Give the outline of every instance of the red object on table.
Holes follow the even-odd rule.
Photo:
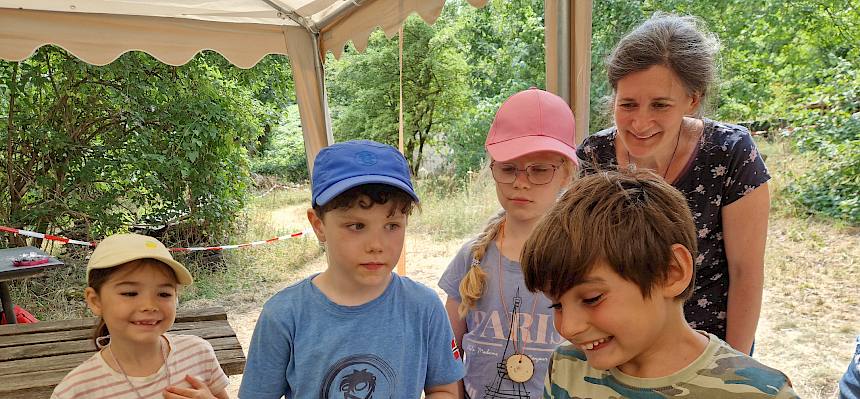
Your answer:
[[[50,259],[46,257],[40,259],[26,260],[17,260],[13,261],[13,266],[19,267],[22,266],[33,266],[48,263]]]
[[[13,311],[15,315],[18,324],[35,323],[39,320],[33,315],[24,309],[16,305],[15,304]],[[8,324],[5,313],[0,312],[0,324]]]

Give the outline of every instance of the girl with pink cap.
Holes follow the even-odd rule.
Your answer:
[[[551,303],[543,294],[532,294],[525,287],[519,261],[523,244],[545,212],[554,204],[560,192],[569,184],[575,173],[577,162],[574,140],[574,115],[564,100],[548,92],[533,88],[515,94],[506,100],[497,112],[485,144],[491,159],[490,167],[496,184],[497,198],[503,210],[488,222],[483,232],[462,246],[439,281],[439,285],[448,295],[446,306],[457,344],[463,353],[466,370],[463,386],[468,398],[541,398],[549,358],[556,346],[565,340],[553,329]]]

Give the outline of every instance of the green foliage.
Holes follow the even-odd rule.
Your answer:
[[[787,187],[786,192],[795,203],[810,213],[822,215],[841,220],[856,225],[860,224],[860,169],[860,119],[826,115],[814,119],[816,123],[795,132],[798,150],[812,152],[817,160],[813,168],[796,177],[793,185]]]
[[[410,231],[433,237],[438,241],[468,236],[476,234],[488,219],[500,209],[496,196],[495,184],[488,170],[481,172],[467,173],[463,179],[450,175],[441,175],[416,181],[416,189],[421,199],[421,211],[410,217]]]
[[[809,213],[823,215],[856,225],[860,224],[860,89],[857,85],[860,72],[843,59],[826,72],[831,75],[827,84],[803,90],[801,99],[797,104],[787,107],[790,125],[799,127],[792,132],[791,139],[798,151],[807,153],[816,160],[814,166],[795,178],[794,184],[786,188],[786,194],[795,205]]]
[[[255,71],[239,71],[217,54],[203,53],[182,67],[167,66],[142,53],[127,53],[107,66],[99,67],[84,64],[62,50],[43,46],[33,57],[19,63],[0,62],[0,115],[0,138],[7,148],[0,155],[3,174],[1,195],[3,224],[42,231],[60,231],[78,238],[95,239],[138,223],[161,225],[182,220],[182,231],[173,233],[172,242],[192,242],[225,235],[236,213],[242,208],[248,180],[247,147],[252,147],[266,125],[279,121],[279,100],[267,98],[267,90],[290,88],[290,81],[273,78],[263,85],[255,76],[279,75],[286,67],[283,58]]]
[[[431,28],[415,16],[406,21],[404,38],[404,87],[405,150],[415,172],[421,167],[424,153],[430,147],[450,160],[443,168],[461,177],[468,171],[479,168],[485,156],[483,143],[497,108],[509,95],[532,86],[544,87],[545,75],[543,43],[543,2],[537,0],[493,1],[479,10],[462,1],[448,1],[442,14]],[[399,83],[397,38],[387,39],[380,31],[371,35],[366,52],[358,54],[349,48],[340,61],[327,61],[329,90],[335,139],[367,138],[391,144],[397,144]]]
[[[181,235],[190,241],[228,231],[245,199],[248,170],[298,181],[307,179],[306,160],[287,58],[270,55],[249,71],[235,68],[217,54],[203,53],[183,67],[168,67],[142,53],[127,53],[108,66],[94,67],[79,62],[63,51],[46,46],[22,63],[0,62],[0,140],[7,148],[0,153],[0,218],[4,224],[36,230],[66,232],[78,238],[96,238],[138,223],[158,225],[181,220],[186,227]],[[709,116],[729,121],[777,121],[802,128],[792,136],[798,150],[817,155],[825,165],[799,177],[792,195],[812,211],[854,220],[852,198],[856,198],[856,123],[849,117],[860,110],[860,45],[860,0],[730,0],[710,3],[684,0],[608,0],[593,3],[591,132],[612,125],[604,101],[612,94],[605,77],[604,60],[621,36],[658,10],[697,15],[722,39],[721,76]],[[426,163],[425,153],[439,153],[445,160],[439,169],[461,179],[482,168],[486,155],[482,145],[497,108],[509,95],[532,86],[545,87],[543,2],[538,0],[492,0],[478,10],[462,0],[449,0],[433,27],[413,16],[405,23],[404,82],[405,149],[414,173]],[[375,31],[362,55],[349,48],[341,59],[327,61],[327,84],[336,139],[367,138],[397,144],[399,95],[398,40]],[[826,181],[844,185],[822,190]]]
[[[468,70],[456,33],[444,24],[429,26],[414,15],[405,22],[403,57],[404,149],[414,174],[420,168],[425,147],[436,143],[461,115],[466,105],[468,90],[466,83]],[[370,139],[398,146],[399,72],[397,38],[388,39],[380,30],[371,35],[366,52],[358,55],[349,50],[340,60],[330,60],[328,64],[330,73],[328,82],[335,139],[339,141],[359,138]]]
[[[477,99],[474,108],[465,110],[461,121],[457,128],[448,133],[447,137],[448,157],[452,162],[453,175],[460,179],[465,178],[470,172],[477,171],[487,162],[487,156],[484,146],[486,136],[498,108],[504,100],[495,97],[488,99]]]
[[[468,50],[468,63],[472,66],[470,84],[473,90],[473,99],[496,99],[499,104],[512,94],[533,86],[541,88],[545,88],[544,23],[543,1],[533,0],[491,0],[485,7],[478,9],[458,2],[451,6],[452,10],[442,18],[457,18],[455,22],[461,40]]]
[[[807,173],[795,180],[796,186],[790,187],[788,192],[794,197],[796,202],[803,206],[811,212],[842,220],[855,225],[860,224],[860,176],[860,140],[854,140],[828,146],[827,151],[821,154],[821,169],[814,172]]]
[[[302,182],[309,179],[306,151],[304,145],[304,138],[301,128],[301,124],[298,111],[298,106],[294,104],[287,107],[285,122],[272,132],[270,141],[260,156],[251,158],[251,171],[260,174],[278,176],[292,182]]]
[[[529,0],[502,1],[494,0],[479,10],[461,2],[451,3],[441,18],[455,25],[459,36],[467,51],[467,63],[472,66],[469,80],[471,103],[463,110],[455,128],[446,135],[447,157],[452,160],[453,173],[459,178],[465,177],[469,171],[478,171],[487,157],[483,146],[489,128],[499,107],[510,95],[530,87],[545,88],[544,25],[543,1]]]

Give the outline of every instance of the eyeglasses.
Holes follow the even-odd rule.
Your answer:
[[[544,163],[531,164],[524,169],[519,169],[516,165],[508,163],[498,163],[492,162],[490,166],[494,180],[499,183],[506,184],[510,184],[514,182],[520,172],[525,172],[529,182],[535,185],[543,185],[552,181],[556,171],[561,165],[546,164]]]

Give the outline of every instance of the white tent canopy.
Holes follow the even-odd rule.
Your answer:
[[[141,50],[169,65],[183,65],[202,50],[214,50],[238,67],[250,68],[268,54],[286,54],[291,61],[309,165],[318,151],[333,141],[326,100],[322,60],[328,50],[339,56],[348,40],[363,51],[372,31],[380,27],[391,37],[409,15],[415,12],[429,23],[435,22],[446,0],[72,0],[0,0],[0,59],[19,61],[28,58],[41,46],[51,44],[61,47],[85,62],[96,65],[108,64],[127,51]],[[578,136],[587,130],[588,72],[590,39],[591,1],[552,0],[547,0],[547,89],[558,93],[575,106]],[[483,6],[488,0],[467,0],[472,6]],[[586,98],[583,115],[582,92]],[[576,83],[570,80],[573,73],[577,78]]]

